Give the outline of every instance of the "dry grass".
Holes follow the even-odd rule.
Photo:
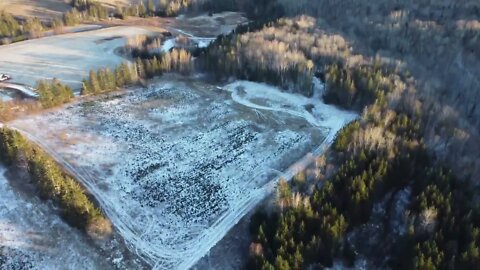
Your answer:
[[[63,12],[67,11],[71,8],[69,4],[64,0],[0,0],[0,11],[2,10],[12,14],[16,16],[25,17],[37,17],[44,20],[61,17]]]
[[[111,236],[113,231],[111,222],[107,219],[103,217],[98,217],[90,222],[87,226],[87,231],[88,235],[92,237],[93,239],[100,240],[105,239]]]
[[[5,11],[19,17],[37,17],[43,20],[49,20],[53,18],[57,18],[61,17],[63,13],[71,9],[70,0],[0,0],[0,11]],[[128,5],[133,3],[137,3],[141,0],[96,0],[107,6],[113,8],[117,6],[123,6]]]
[[[247,22],[247,20],[241,13],[235,12],[221,12],[223,13],[218,13],[211,17],[203,15],[192,17],[176,18],[154,17],[150,18],[130,17],[125,20],[114,20],[111,22],[103,22],[106,23],[110,23],[114,25],[135,26],[149,27],[150,29],[169,31],[178,36],[184,32],[199,37],[215,37],[221,34],[229,33],[231,31],[239,24]]]

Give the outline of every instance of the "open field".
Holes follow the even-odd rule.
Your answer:
[[[61,18],[63,13],[71,9],[71,7],[68,3],[68,1],[62,0],[0,0],[0,11],[4,11],[9,13],[15,16],[28,17],[37,17],[43,20],[49,20],[52,18]]]
[[[1,72],[9,74],[13,77],[12,82],[33,86],[37,80],[57,78],[76,89],[81,88],[81,81],[88,76],[89,70],[104,67],[113,67],[125,60],[114,52],[116,48],[124,46],[126,37],[142,34],[148,34],[152,32],[141,27],[113,27],[103,29],[48,37],[21,42],[8,45],[0,46],[0,62]]]
[[[166,51],[176,46],[176,37],[181,35],[190,39],[200,47],[206,47],[217,35],[228,33],[237,25],[247,20],[238,13],[226,12],[217,14],[212,17],[200,16],[189,18],[131,18],[125,21],[117,20],[103,26],[112,26],[104,28],[88,31],[93,28],[103,27],[98,25],[80,26],[70,31],[82,31],[67,34],[52,36],[20,42],[8,45],[0,46],[0,72],[10,74],[13,78],[10,82],[34,87],[37,80],[57,78],[77,91],[82,87],[82,79],[87,78],[90,70],[96,70],[103,67],[113,67],[128,60],[116,53],[116,49],[124,46],[128,37],[140,35],[155,35],[169,30],[174,36],[164,41],[162,49]]]
[[[280,175],[288,179],[299,169],[303,168],[332,141],[336,132],[356,116],[321,103],[317,96],[311,99],[296,95],[283,93],[266,85],[247,82],[239,82],[220,88],[192,79],[169,77],[157,81],[147,89],[138,89],[99,100],[73,105],[63,109],[10,123],[43,147],[76,176],[94,195],[130,248],[157,269],[187,269],[203,256],[250,210],[261,200],[273,191]],[[310,113],[304,108],[309,104],[315,105]]]
[[[161,17],[143,18],[133,17],[120,21],[116,20],[111,23],[115,24],[137,26],[143,26],[158,27],[166,29],[176,35],[184,35],[188,37],[196,36],[202,38],[216,38],[218,35],[230,33],[237,25],[245,23],[249,20],[240,13],[236,12],[223,12],[219,13],[215,13],[211,17],[206,14],[191,17],[182,15],[175,18],[166,18]]]

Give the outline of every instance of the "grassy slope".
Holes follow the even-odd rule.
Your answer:
[[[61,17],[63,13],[71,9],[70,2],[69,0],[0,0],[0,11],[5,11],[14,15],[14,16],[29,17],[38,17],[41,19],[46,20],[57,17]],[[137,3],[141,0],[96,0],[110,7],[122,6],[134,3]]]
[[[71,8],[70,5],[63,0],[2,0],[0,3],[0,10],[3,10],[15,16],[28,17],[28,16],[37,17],[41,19],[48,19],[54,17],[61,17],[63,13],[67,11]]]

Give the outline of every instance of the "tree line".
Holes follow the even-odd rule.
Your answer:
[[[220,37],[200,56],[199,61],[201,68],[214,74],[218,79],[227,78],[234,76],[240,79],[250,80],[270,83],[308,96],[312,94],[313,87],[312,78],[316,70],[315,65],[316,58],[311,54],[312,47],[316,47],[316,40],[321,41],[321,33],[314,31],[315,22],[313,18],[300,17],[292,19],[285,19],[266,25],[258,31],[241,33],[237,31],[229,35]]]
[[[142,17],[148,17],[163,16],[170,17],[177,16],[181,12],[187,9],[193,5],[196,1],[188,0],[162,0],[158,1],[150,0],[145,1],[140,1],[139,3],[121,7],[117,7],[114,12],[114,16],[118,18],[123,19],[129,16]]]
[[[69,14],[71,15],[72,13],[76,12],[89,19],[101,20],[106,19],[109,17],[109,13],[108,8],[104,6],[100,3],[94,0],[72,0],[71,4],[73,8],[71,12],[67,12],[66,17],[68,13]]]
[[[36,86],[37,92],[39,96],[39,100],[43,108],[50,108],[64,104],[70,102],[74,97],[73,91],[70,87],[66,85],[61,83],[58,79],[53,79],[52,81],[42,80],[38,81]]]
[[[42,21],[36,17],[33,18],[29,17],[25,19],[16,18],[9,14],[4,12],[0,12],[0,45],[26,40],[32,38],[37,38],[42,36],[45,31],[52,30],[56,32],[61,32],[64,26],[74,26],[86,20],[100,20],[108,18],[108,10],[103,6],[95,2],[89,3],[90,3],[81,9],[75,7],[71,10],[63,14],[62,19],[56,18],[48,22]]]
[[[193,69],[193,60],[191,55],[188,51],[181,49],[174,49],[170,52],[164,53],[158,57],[156,56],[150,59],[146,59],[136,58],[132,64],[123,63],[112,71],[107,68],[100,69],[96,72],[92,70],[88,73],[90,78],[83,80],[82,95],[95,94],[107,92],[115,90],[119,88],[139,82],[140,80],[147,79],[163,74],[165,72],[178,72],[185,75],[190,73]]]
[[[120,88],[140,82],[141,80],[148,79],[161,75],[166,72],[177,72],[184,75],[188,75],[193,69],[193,59],[190,53],[183,49],[173,49],[172,51],[163,54],[159,56],[155,56],[149,59],[136,58],[132,63],[128,63],[124,62],[116,67],[112,71],[108,68],[102,68],[97,71],[91,70],[88,77],[82,81],[81,95],[87,95],[98,94],[113,91]],[[74,98],[74,94],[72,88],[57,79],[51,80],[39,80],[36,84],[36,91],[38,95],[38,100],[43,109],[47,109],[71,102]],[[0,102],[0,114],[2,117],[7,109],[6,105]]]
[[[315,18],[307,16],[300,16],[292,18],[281,18],[272,23],[255,22],[237,27],[235,31],[229,35],[219,37],[214,43],[201,53],[198,60],[200,68],[215,75],[216,79],[220,80],[232,77],[269,83],[291,91],[310,96],[313,91],[313,76],[317,75],[323,78],[327,68],[340,61],[344,56],[348,56],[350,52],[347,42],[341,37],[337,35],[330,35],[318,28],[318,23]],[[339,76],[344,75],[338,71]]]
[[[356,65],[352,67],[345,67],[342,61],[328,66],[325,72],[325,76],[327,87],[324,97],[325,102],[339,105],[345,108],[360,110],[370,104],[377,102],[382,103],[386,102],[386,96],[394,91],[395,85],[391,83],[392,79],[387,76],[388,72],[387,69],[378,64],[370,65]]]
[[[20,20],[5,12],[0,12],[0,45],[5,44],[12,42],[16,42],[25,40],[32,37],[38,37],[41,33],[47,29],[49,29],[49,25],[42,22],[37,18],[28,18],[25,20]]]
[[[51,200],[59,207],[62,217],[71,225],[86,231],[93,236],[103,237],[111,233],[111,224],[94,204],[87,195],[83,187],[78,184],[74,179],[64,172],[60,166],[40,148],[34,144],[30,142],[21,134],[17,131],[4,127],[0,129],[0,161],[6,165],[19,170],[25,167],[32,182],[38,190],[41,198],[45,200]]]
[[[136,16],[143,17],[156,15],[156,8],[153,1],[149,0],[146,8],[141,1],[140,4],[119,8],[114,12],[110,12],[109,8],[94,0],[71,0],[72,9],[64,13],[62,18],[55,18],[50,21],[41,21],[36,17],[32,18],[28,17],[25,19],[16,18],[5,12],[0,12],[0,45],[21,41],[31,38],[36,38],[42,36],[44,31],[52,30],[56,32],[62,32],[63,26],[74,26],[86,21],[92,21],[105,20],[109,18],[111,13],[115,16],[122,19],[126,16]]]

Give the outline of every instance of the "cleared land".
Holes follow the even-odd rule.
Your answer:
[[[120,64],[125,59],[115,53],[115,49],[125,45],[125,41],[127,37],[141,34],[148,34],[152,32],[140,27],[112,27],[99,30],[68,34],[37,39],[16,43],[8,45],[0,46],[0,62],[1,72],[9,74],[13,77],[12,82],[33,86],[37,80],[57,78],[76,89],[81,87],[81,81],[88,76],[89,70],[104,67],[113,67]]]
[[[167,76],[156,81],[147,89],[132,89],[126,92],[97,100],[73,104],[68,107],[11,123],[48,152],[80,181],[95,197],[131,250],[156,269],[186,269],[192,266],[203,256],[247,213],[259,202],[272,192],[280,176],[290,179],[296,172],[306,166],[332,142],[336,132],[356,116],[320,103],[321,85],[317,82],[316,95],[311,98],[285,93],[267,85],[248,82],[236,82],[220,88],[197,80]],[[115,66],[124,60],[115,53],[115,49],[124,45],[126,37],[166,29],[176,36],[183,35],[197,42],[198,46],[205,46],[219,34],[228,32],[246,20],[236,13],[223,13],[208,17],[162,19],[156,18],[113,21],[123,25],[92,31],[43,38],[0,47],[2,71],[13,76],[13,82],[31,85],[38,79],[50,79],[55,77],[78,89],[90,69]],[[165,50],[175,45],[177,41],[172,38],[163,43]],[[126,263],[127,258],[120,256],[115,258],[115,263]]]
[[[269,86],[247,82],[239,82],[220,88],[194,80],[163,78],[146,89],[137,89],[101,100],[72,105],[64,109],[10,123],[23,131],[69,169],[95,196],[131,249],[153,266],[160,269],[187,269],[208,252],[244,215],[273,190],[280,174],[287,178],[313,160],[312,152],[317,155],[331,142],[336,132],[347,122],[355,118],[354,114],[343,112],[321,103],[317,96],[311,99],[296,95],[283,93]],[[309,104],[315,105],[311,113],[304,108]]]
[[[160,18],[132,18],[124,21],[116,20],[110,23],[111,27],[90,31],[83,31],[100,26],[96,25],[79,27],[73,30],[79,32],[47,37],[20,42],[8,45],[0,46],[0,72],[11,75],[13,79],[8,82],[34,86],[37,80],[58,78],[78,91],[82,86],[82,79],[88,78],[88,71],[106,67],[112,68],[124,61],[129,61],[116,53],[117,49],[124,46],[128,37],[139,35],[155,35],[167,31],[172,31],[173,37],[165,41],[162,47],[165,51],[173,48],[176,44],[175,38],[182,35],[190,39],[201,47],[205,47],[218,35],[228,33],[237,25],[247,20],[238,13],[226,12],[217,14],[213,17],[203,16],[188,18],[170,18],[166,19]]]

